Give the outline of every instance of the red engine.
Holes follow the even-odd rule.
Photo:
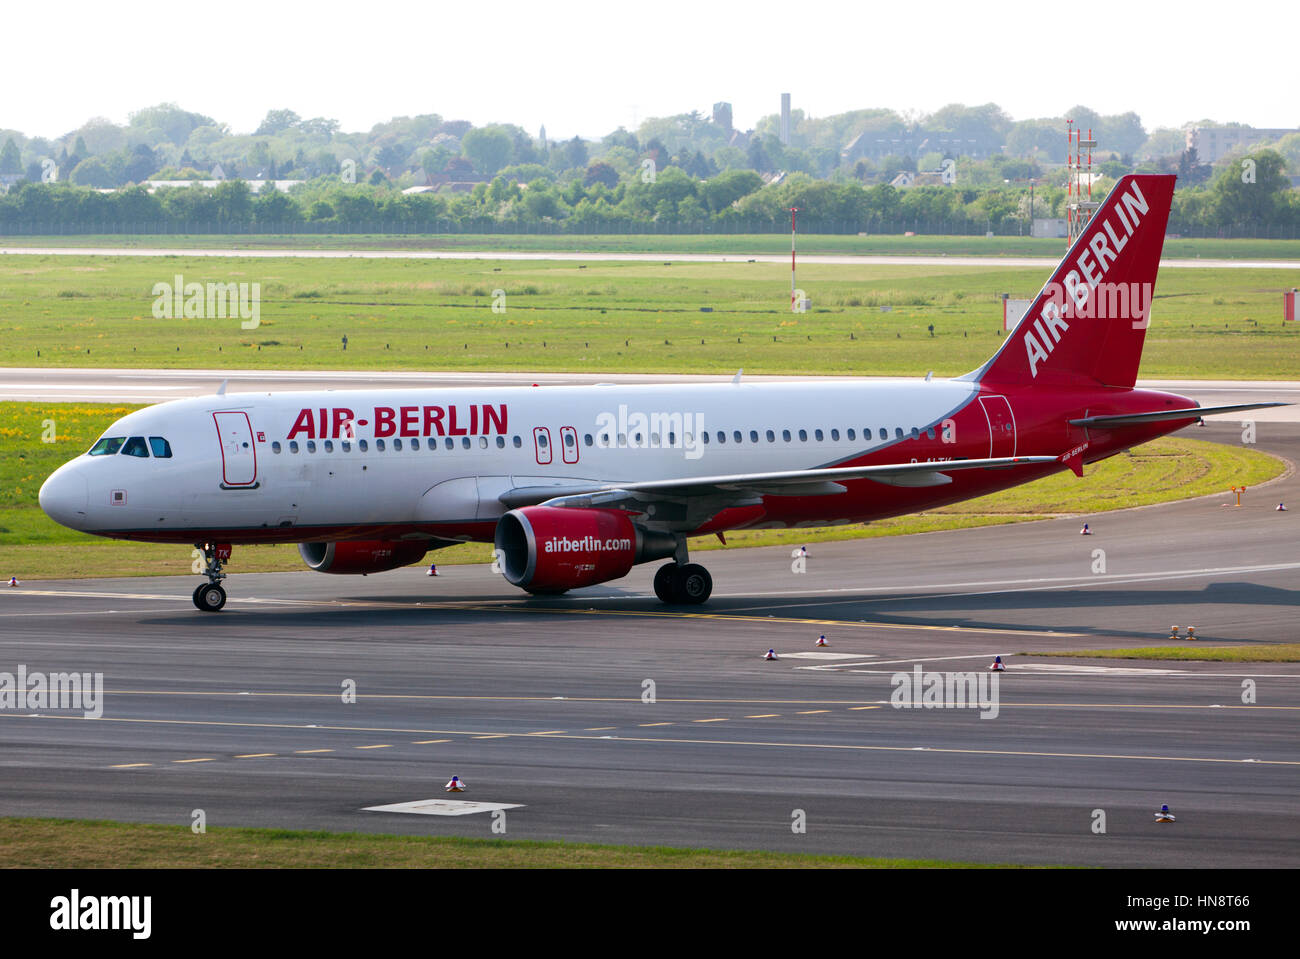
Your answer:
[[[346,541],[323,543],[299,543],[299,552],[308,566],[318,572],[337,574],[359,574],[363,575],[391,570],[417,562],[426,554],[429,548],[429,541]]]
[[[673,555],[677,543],[672,534],[647,530],[634,524],[626,511],[535,506],[508,511],[497,524],[495,543],[503,573],[509,582],[531,592],[546,593],[593,585],[622,577],[636,564]]]

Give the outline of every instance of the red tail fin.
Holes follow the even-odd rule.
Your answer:
[[[1127,175],[1117,182],[1000,351],[972,377],[994,389],[1033,385],[1105,385],[1131,388],[1136,380],[1176,177],[1169,175]]]

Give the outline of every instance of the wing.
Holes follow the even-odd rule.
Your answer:
[[[499,501],[508,508],[538,505],[562,507],[627,509],[644,512],[653,505],[654,525],[677,530],[696,529],[725,508],[758,504],[765,495],[797,496],[836,495],[846,491],[841,481],[867,479],[887,485],[918,487],[941,486],[952,482],[950,471],[978,469],[1013,469],[1061,462],[1057,456],[1029,456],[735,474],[588,485],[516,487],[500,495]]]

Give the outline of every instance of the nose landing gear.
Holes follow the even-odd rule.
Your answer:
[[[228,544],[203,543],[194,545],[203,553],[205,566],[204,573],[208,578],[208,582],[201,584],[195,589],[192,597],[195,606],[201,611],[212,612],[220,611],[226,603],[227,594],[219,582],[227,576],[223,571],[223,562],[229,559],[232,547]]]

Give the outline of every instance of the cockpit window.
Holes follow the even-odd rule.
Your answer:
[[[169,443],[164,437],[152,436],[149,439],[149,445],[154,457],[159,458],[172,458],[172,453],[171,448]]]
[[[119,437],[103,437],[96,442],[88,452],[90,456],[112,455],[116,454],[125,441],[125,438]]]
[[[122,455],[127,455],[141,457],[148,457],[149,453],[145,441],[143,437],[136,436],[128,439],[120,451]]]

